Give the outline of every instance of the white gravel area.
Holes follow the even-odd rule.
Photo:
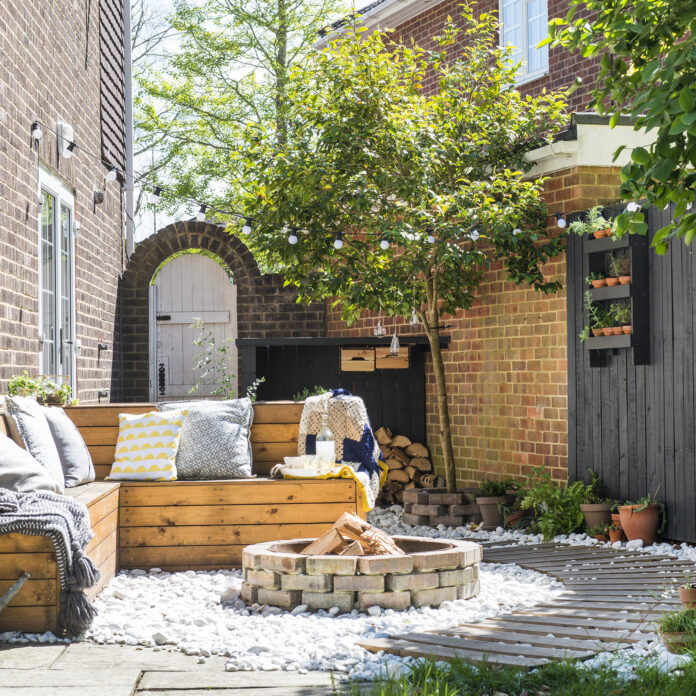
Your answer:
[[[214,654],[228,657],[227,670],[285,670],[289,671],[332,670],[351,678],[372,679],[381,674],[399,675],[407,669],[411,659],[381,653],[372,654],[355,643],[400,633],[448,628],[480,620],[552,599],[563,591],[562,584],[545,575],[510,564],[480,564],[481,594],[476,598],[445,603],[437,608],[412,609],[402,612],[372,608],[369,613],[340,614],[338,608],[312,613],[299,611],[285,612],[275,607],[248,606],[239,598],[241,571],[191,572],[121,571],[95,600],[99,613],[85,639],[104,644],[115,643],[146,646],[156,650],[177,650],[204,658]],[[447,528],[412,527],[401,522],[401,505],[369,513],[369,521],[392,534],[507,542],[511,545],[541,543],[541,536],[499,530],[483,533],[467,527]],[[668,654],[659,643],[639,644],[618,654],[600,654],[586,664],[612,660],[628,669],[632,660],[656,655],[667,670],[684,660]],[[641,551],[696,560],[696,547],[685,545],[656,544]],[[53,634],[39,635],[0,633],[0,642],[59,642]],[[600,544],[584,534],[556,537],[557,542],[583,546]]]

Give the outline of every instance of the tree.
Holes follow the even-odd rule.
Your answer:
[[[620,193],[625,200],[636,201],[643,198],[661,208],[670,203],[675,203],[674,221],[658,230],[652,243],[658,253],[665,254],[671,239],[682,238],[688,246],[696,236],[696,212],[691,212],[696,181],[696,4],[690,0],[573,0],[567,18],[552,20],[550,42],[581,52],[583,56],[602,55],[601,68],[593,94],[597,112],[611,114],[611,127],[625,114],[635,120],[635,129],[656,130],[656,141],[649,149],[638,147],[631,152],[631,162],[622,168]],[[647,234],[647,225],[640,211],[628,210],[618,217],[618,232]],[[588,10],[592,19],[574,17],[578,10]]]
[[[154,149],[158,155],[156,178],[150,184],[166,182],[161,201],[173,210],[180,206],[182,197],[205,202],[212,208],[239,209],[240,184],[238,154],[247,147],[243,137],[248,123],[271,124],[281,142],[286,130],[286,87],[288,71],[309,53],[321,27],[326,25],[341,0],[205,0],[198,2],[175,0],[171,25],[178,34],[180,45],[164,64],[139,77],[140,92],[136,113],[141,149]]]
[[[517,66],[510,63],[508,50],[497,48],[495,19],[487,13],[475,21],[471,5],[465,5],[459,28],[449,20],[435,52],[390,43],[388,33],[371,34],[357,24],[327,50],[314,55],[303,68],[296,69],[289,81],[290,127],[287,140],[281,144],[272,129],[255,129],[244,172],[252,190],[246,201],[254,218],[254,243],[284,268],[286,282],[296,285],[304,302],[335,297],[348,321],[356,320],[365,309],[406,317],[415,312],[430,342],[437,386],[440,432],[448,488],[454,491],[456,482],[444,366],[440,346],[440,319],[470,306],[489,267],[495,261],[504,261],[510,279],[548,293],[557,290],[560,284],[545,280],[540,266],[564,247],[564,240],[552,238],[546,233],[546,210],[541,197],[541,181],[524,181],[525,154],[561,127],[564,104],[559,96],[522,97],[513,88]],[[428,96],[421,87],[431,71],[437,79],[440,91]],[[466,46],[458,58],[450,60],[456,43]]]

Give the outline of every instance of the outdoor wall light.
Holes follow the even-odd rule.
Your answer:
[[[72,157],[74,149],[76,148],[76,143],[75,141],[71,141],[62,152],[62,156],[66,159],[70,159]]]
[[[34,121],[31,127],[31,134],[34,140],[40,141],[43,135],[43,132],[38,121]]]
[[[105,195],[103,190],[98,190],[98,189],[94,191],[93,196],[93,200],[95,205],[98,205],[103,203]]]
[[[565,228],[567,223],[564,217],[562,212],[557,212],[556,211],[555,216],[557,219],[557,226],[562,229]]]
[[[156,186],[154,190],[150,195],[150,203],[155,204],[159,203],[161,194],[162,192],[162,187],[158,186]]]

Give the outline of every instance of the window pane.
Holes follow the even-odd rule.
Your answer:
[[[41,275],[40,279],[41,287],[41,331],[44,338],[41,369],[44,374],[55,374],[54,346],[55,342],[55,292],[54,261],[54,232],[55,198],[46,191],[42,191],[41,230]]]
[[[60,321],[62,344],[59,348],[59,352],[61,363],[59,367],[62,376],[69,377],[72,370],[72,357],[71,344],[65,342],[72,340],[71,326],[72,322],[72,307],[71,303],[72,291],[72,253],[70,239],[71,217],[71,209],[65,205],[61,203],[60,236],[61,253],[60,260]]]
[[[525,0],[504,0],[502,8],[502,45],[510,45],[514,47],[512,58],[515,63],[523,59],[523,54],[524,39],[523,30],[523,13]]]
[[[548,66],[548,46],[538,48],[539,43],[548,36],[547,0],[529,0],[527,4],[528,49],[528,72],[536,72],[541,70]]]

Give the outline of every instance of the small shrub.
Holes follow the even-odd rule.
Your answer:
[[[315,385],[311,392],[308,387],[293,395],[292,399],[296,402],[303,401],[307,398],[311,396],[317,396],[326,393],[330,390],[320,386]]]
[[[515,481],[511,479],[506,479],[499,481],[490,479],[486,479],[481,483],[478,495],[481,497],[502,497],[506,495],[508,490],[513,490],[515,491],[519,489],[519,484]]]

